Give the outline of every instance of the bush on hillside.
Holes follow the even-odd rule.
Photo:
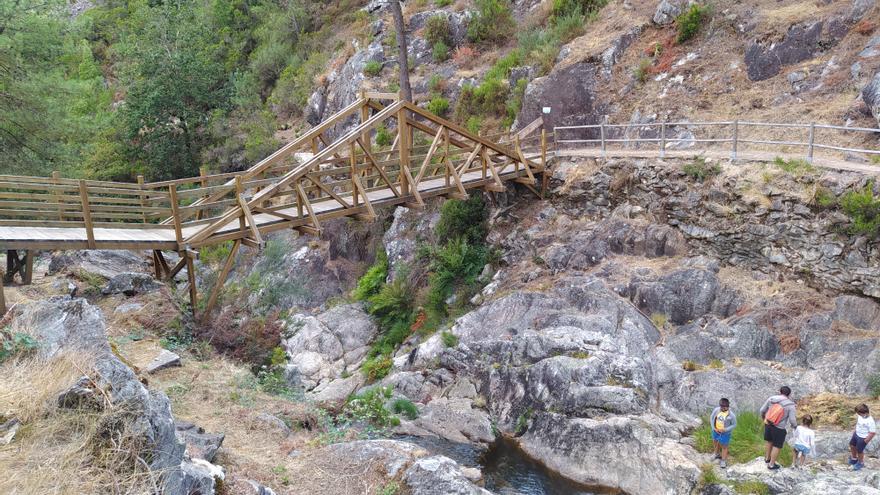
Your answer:
[[[516,26],[512,13],[509,0],[475,0],[477,12],[468,25],[468,38],[474,43],[501,43],[512,35]]]
[[[438,14],[427,18],[424,34],[425,39],[429,45],[433,46],[441,42],[447,45],[447,46],[452,44],[452,38],[448,20],[446,16],[441,14]]]
[[[428,111],[438,116],[445,116],[449,108],[449,101],[445,98],[441,96],[434,96],[428,104],[427,107]]]
[[[702,22],[708,15],[708,8],[693,3],[690,8],[677,17],[676,22],[678,33],[677,38],[677,42],[681,44],[691,39],[699,32]]]
[[[467,242],[477,245],[482,245],[488,232],[487,221],[487,212],[482,195],[473,193],[467,200],[448,200],[441,207],[441,215],[435,228],[435,234],[438,239],[449,239],[464,238]]]
[[[574,14],[586,14],[597,11],[607,4],[607,0],[553,0],[552,15],[556,17],[564,16]]]
[[[880,198],[874,195],[873,190],[873,182],[869,182],[861,191],[849,191],[840,198],[840,206],[843,211],[851,220],[850,232],[854,234],[859,234],[877,237],[880,232]]]
[[[442,62],[448,59],[449,55],[449,49],[446,43],[439,41],[433,45],[432,50],[432,57],[435,62]]]
[[[369,60],[365,65],[363,71],[364,74],[371,77],[377,77],[381,72],[383,67],[383,63],[373,60]]]

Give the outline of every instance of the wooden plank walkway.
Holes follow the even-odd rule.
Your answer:
[[[0,226],[0,249],[74,250],[89,249],[86,228],[28,227]],[[133,228],[94,228],[94,238],[96,249],[152,250],[176,251],[178,247],[173,226],[169,225],[162,228],[139,229]],[[413,196],[396,197],[389,188],[369,192],[368,197],[374,207],[402,204],[413,201]],[[418,189],[423,198],[451,193],[455,186],[446,186],[445,179],[438,178],[420,182]],[[252,215],[259,230],[267,232],[295,226],[279,217],[263,213]],[[328,199],[311,203],[318,220],[333,218],[333,214],[344,209],[338,201]],[[492,178],[483,178],[481,172],[468,172],[461,177],[465,189],[482,187],[492,182]],[[299,218],[301,226],[307,224],[310,219],[306,216],[299,217],[296,206],[279,210],[280,213]],[[516,179],[518,174],[507,170],[513,166],[509,164],[499,172],[502,180]],[[230,224],[217,231],[218,235],[240,231],[239,225]],[[202,227],[194,226],[181,229],[185,238],[197,233]],[[339,194],[345,200],[351,201],[351,193]],[[348,214],[362,213],[367,210],[364,206]]]

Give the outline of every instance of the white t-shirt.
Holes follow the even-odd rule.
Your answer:
[[[812,454],[815,454],[816,447],[815,446],[815,431],[803,425],[799,425],[794,432],[794,445],[801,445],[810,448]]]
[[[860,438],[866,438],[871,433],[876,433],[876,425],[875,421],[872,416],[862,417],[861,415],[857,415],[857,421],[855,431],[856,435]]]

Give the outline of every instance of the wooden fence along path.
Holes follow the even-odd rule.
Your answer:
[[[152,250],[157,278],[171,279],[186,266],[193,310],[198,306],[193,263],[202,247],[232,240],[232,250],[205,305],[205,314],[211,311],[240,245],[261,249],[265,233],[288,228],[319,235],[322,221],[345,216],[371,220],[377,207],[400,204],[422,208],[425,198],[434,196],[467,197],[467,190],[478,187],[491,191],[503,191],[508,180],[520,183],[539,195],[545,181],[538,182],[546,167],[547,132],[534,133],[541,125],[533,124],[507,140],[480,136],[398,98],[398,94],[362,92],[357,100],[246,171],[147,183],[140,176],[137,183],[127,183],[65,179],[56,173],[49,177],[0,176],[0,249],[7,250],[7,269],[2,281],[10,284],[17,272],[24,283],[29,283],[34,250],[66,250],[99,249]],[[380,125],[398,130],[391,149],[373,149],[371,133]],[[349,119],[360,119],[354,128],[329,143],[324,133]],[[177,251],[182,257],[174,267],[167,263],[161,251]],[[6,311],[0,283],[0,315]]]

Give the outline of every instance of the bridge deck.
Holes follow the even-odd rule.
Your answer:
[[[88,235],[85,227],[34,227],[0,226],[0,249],[60,249],[65,250],[88,249]],[[125,227],[115,228],[93,228],[96,249],[155,250],[178,250],[174,227],[170,225],[157,225],[129,224]],[[412,196],[398,197],[388,188],[368,192],[368,198],[374,207],[401,204],[413,200]],[[455,190],[455,185],[447,186],[443,177],[422,181],[418,188],[421,195],[427,197],[446,194]],[[312,202],[313,211],[319,220],[336,217],[346,209],[333,199]],[[290,223],[277,216],[263,213],[253,214],[254,221],[262,232],[291,227]],[[465,188],[480,187],[492,182],[491,178],[483,178],[481,172],[468,172],[460,177]],[[214,237],[241,231],[238,224],[232,223],[218,230]],[[303,224],[309,224],[308,216],[299,217],[296,207],[278,210],[282,214],[300,218]],[[182,229],[184,237],[194,234],[203,227],[195,224]],[[517,173],[499,169],[500,176],[504,180],[515,178]],[[338,195],[351,202],[351,192]],[[358,211],[366,211],[364,206]],[[351,214],[351,210],[344,213]]]

